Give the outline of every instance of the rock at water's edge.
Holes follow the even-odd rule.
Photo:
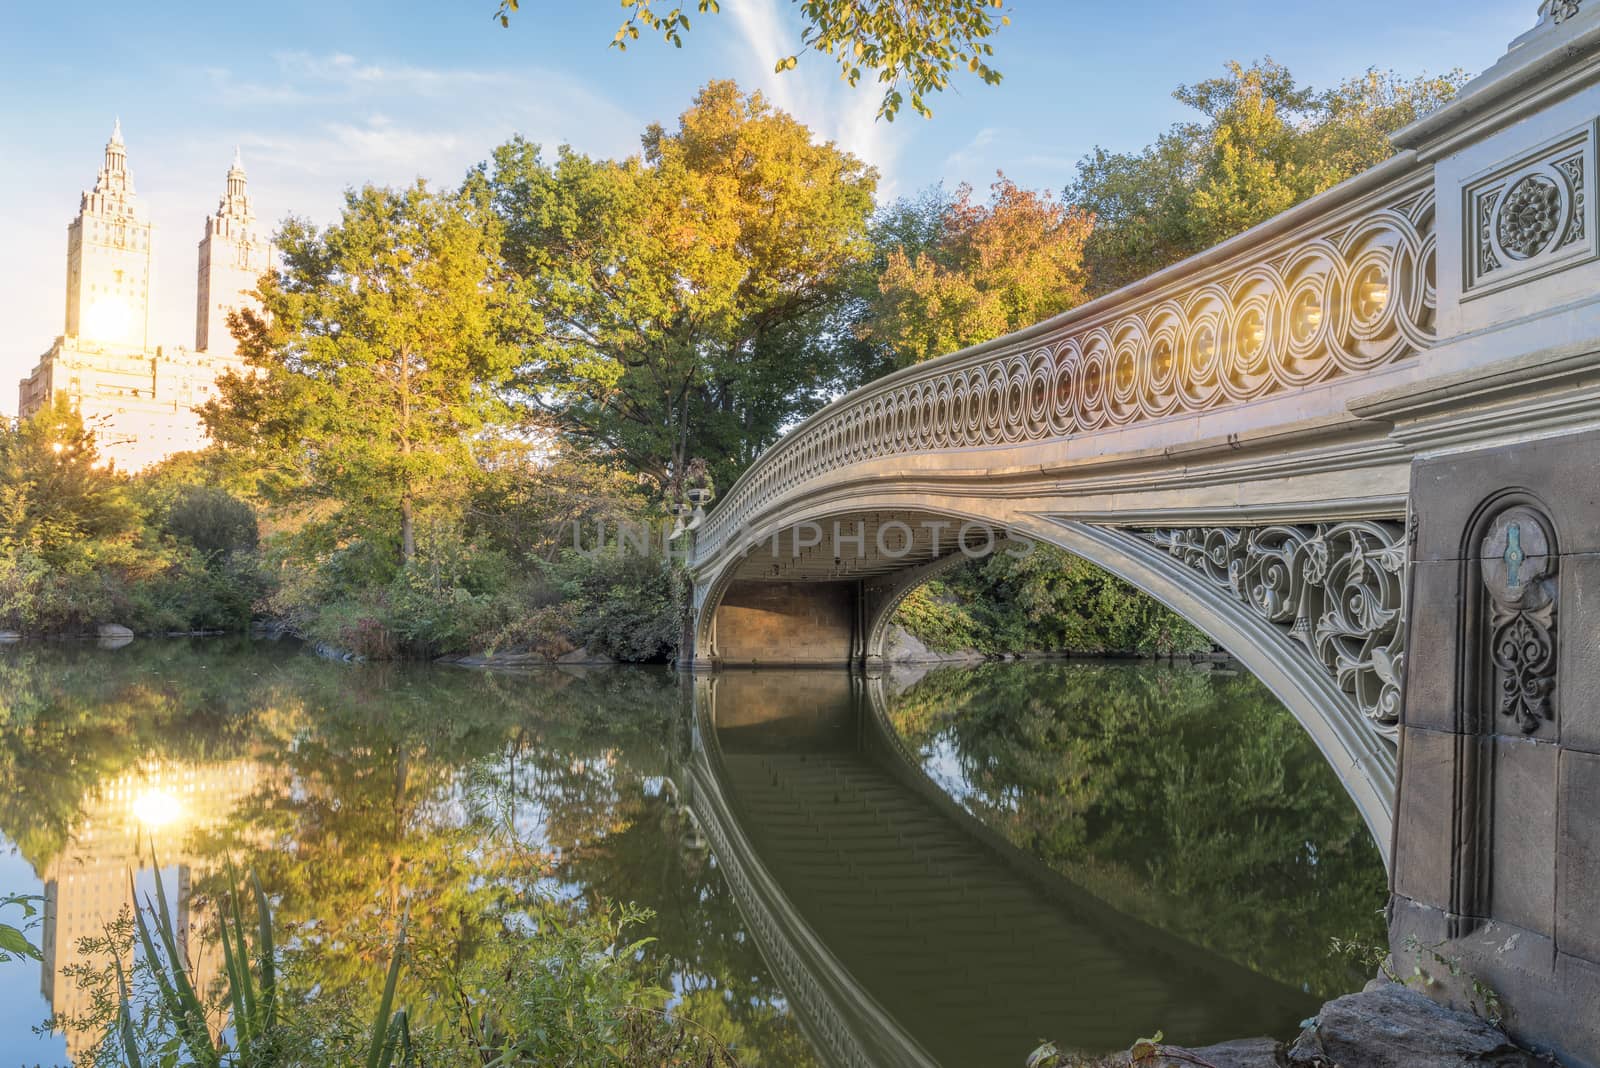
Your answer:
[[[884,655],[886,662],[964,662],[985,660],[983,654],[970,650],[948,653],[943,653],[932,650],[918,638],[898,625],[890,625],[885,632]]]
[[[131,639],[135,636],[132,630],[122,625],[105,623],[98,625],[96,632],[98,638],[110,640],[118,640]]]
[[[1303,1032],[1288,1051],[1287,1064],[1293,1068],[1548,1068],[1548,1064],[1514,1045],[1504,1032],[1475,1016],[1448,1009],[1417,992],[1395,983],[1343,997],[1325,1004],[1313,1024]]]

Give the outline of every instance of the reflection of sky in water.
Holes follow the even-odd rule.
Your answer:
[[[973,790],[966,777],[956,744],[948,732],[941,732],[930,745],[924,746],[920,754],[924,772],[950,796],[965,806]]]
[[[20,1063],[66,1063],[66,1039],[62,1034],[34,1035],[30,1029],[40,1024],[49,1011],[38,992],[42,964],[29,960],[15,960],[0,966],[0,973],[5,986],[14,990],[23,984],[17,981],[24,972],[31,981],[33,996],[0,996],[0,1033],[5,1054]],[[0,887],[7,893],[43,894],[43,884],[15,848],[8,845],[0,859]],[[21,909],[9,908],[0,912],[0,920],[20,927]],[[36,928],[28,932],[29,940],[38,945],[42,939],[42,929]]]
[[[8,1058],[15,1057],[18,1064],[50,1066],[68,1064],[66,1035],[61,1032],[41,1032],[51,1009],[40,993],[44,964],[27,959],[17,959],[0,965],[0,989],[15,990],[25,984],[32,996],[0,996],[0,1047]],[[0,838],[0,892],[44,896],[45,885],[14,845]],[[136,873],[134,885],[139,901],[154,900],[156,886],[153,873],[146,867]],[[162,873],[168,907],[176,913],[179,872],[176,867],[164,867]],[[24,932],[30,943],[43,948],[43,901],[37,901],[36,926]],[[0,911],[0,921],[19,927],[25,923],[21,908],[9,907]]]

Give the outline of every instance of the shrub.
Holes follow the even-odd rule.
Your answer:
[[[611,549],[585,555],[569,550],[549,569],[555,584],[572,603],[573,638],[592,652],[601,653],[619,660],[639,662],[669,659],[678,650],[686,585],[683,571],[668,560]]]
[[[252,506],[221,489],[204,486],[189,486],[181,490],[168,511],[163,526],[166,533],[194,548],[204,557],[220,557],[235,553],[255,553],[259,541],[257,517]]]

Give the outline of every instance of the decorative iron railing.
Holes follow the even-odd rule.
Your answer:
[[[1225,408],[1339,378],[1373,372],[1415,355],[1434,344],[1436,242],[1431,174],[1401,165],[1377,171],[1304,206],[1207,254],[1031,330],[892,374],[825,407],[772,447],[733,487],[701,526],[693,559],[706,560],[736,531],[786,495],[854,463],[898,455],[1030,444]]]

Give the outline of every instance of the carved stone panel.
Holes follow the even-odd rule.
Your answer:
[[[1465,190],[1464,300],[1594,259],[1600,250],[1596,232],[1595,199],[1592,194],[1596,161],[1594,128],[1587,125],[1468,184]]]
[[[1531,508],[1517,505],[1495,518],[1481,542],[1480,563],[1486,598],[1487,651],[1494,684],[1487,704],[1494,709],[1496,731],[1513,725],[1526,735],[1536,735],[1555,720],[1554,699],[1556,680],[1556,557],[1553,552],[1553,539],[1546,520]]]

